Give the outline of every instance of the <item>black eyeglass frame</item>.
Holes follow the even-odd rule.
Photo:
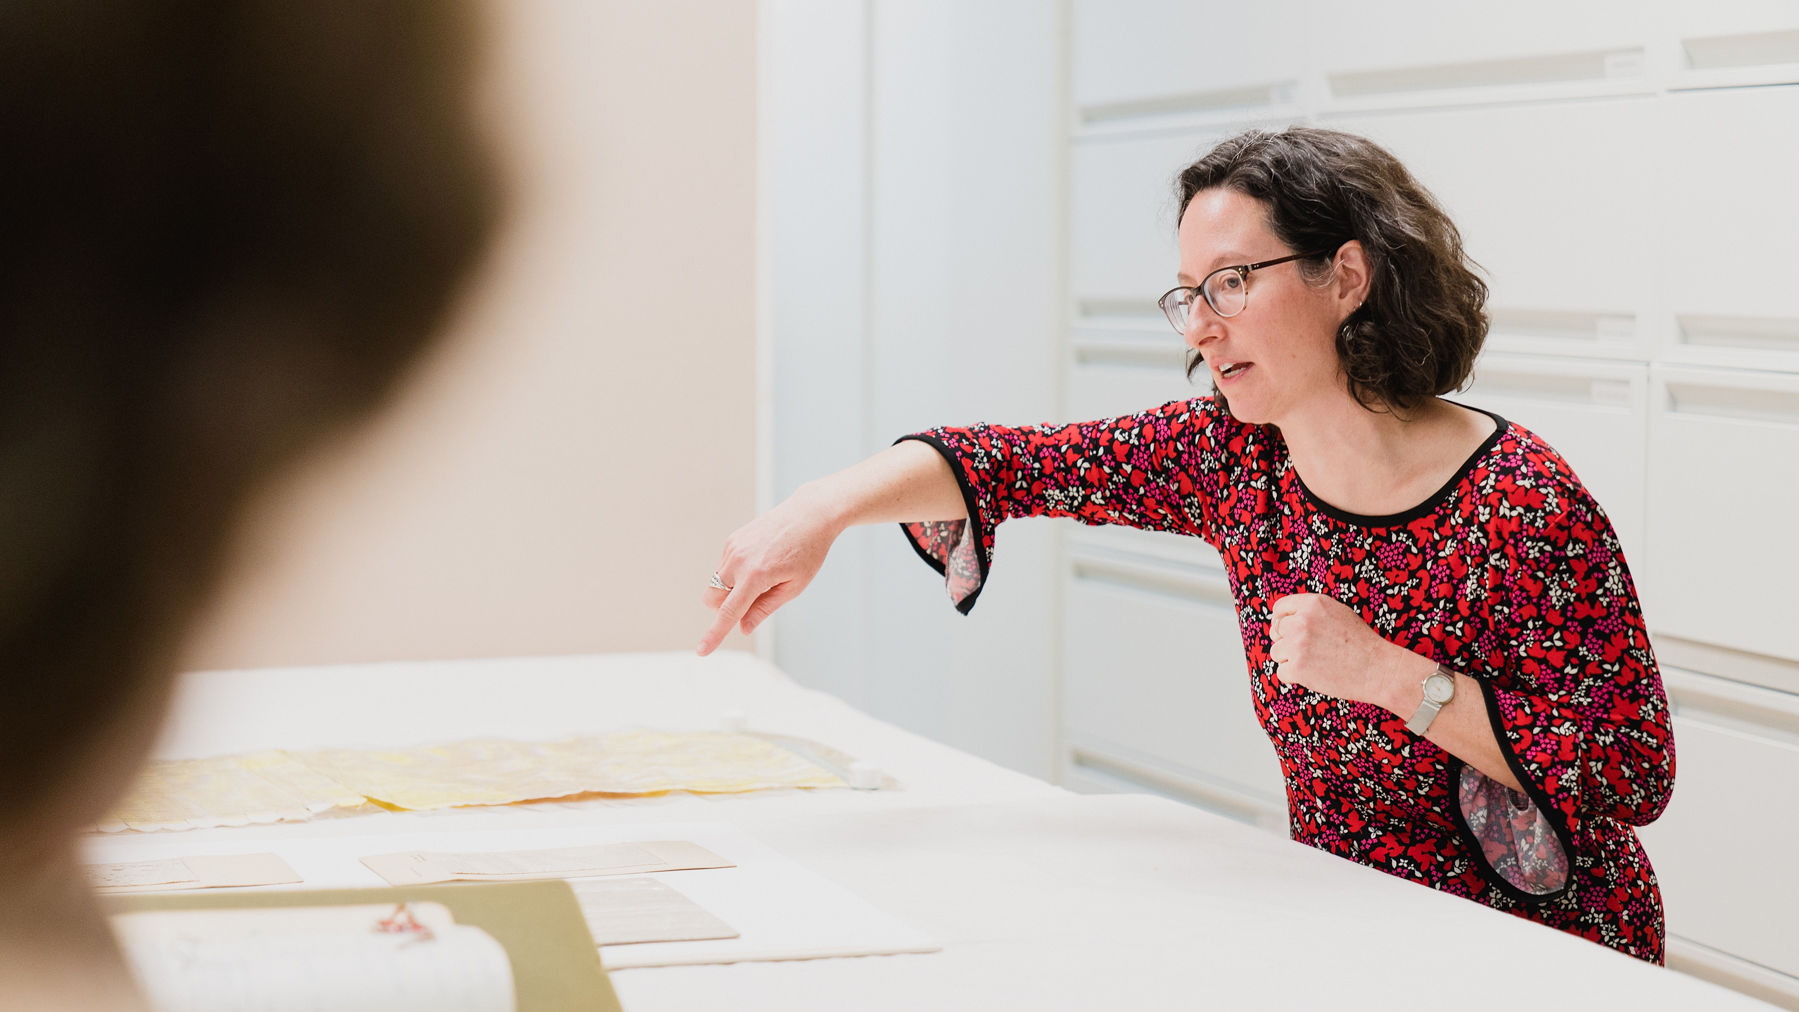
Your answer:
[[[1300,253],[1255,263],[1222,267],[1209,273],[1195,286],[1176,286],[1158,298],[1157,304],[1177,333],[1184,333],[1184,329],[1175,322],[1175,318],[1168,303],[1168,299],[1179,291],[1196,292],[1219,317],[1228,318],[1241,314],[1247,307],[1247,291],[1245,295],[1244,307],[1235,313],[1226,314],[1220,311],[1207,292],[1207,287],[1212,278],[1226,272],[1238,273],[1243,283],[1247,287],[1250,274],[1257,270],[1297,260],[1324,256],[1333,252],[1328,250]]]

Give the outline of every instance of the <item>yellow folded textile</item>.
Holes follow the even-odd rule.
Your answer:
[[[480,739],[394,750],[331,749],[300,752],[275,751],[192,760],[159,760],[148,765],[131,795],[99,830],[166,830],[307,819],[322,811],[373,806],[410,810],[517,803],[586,794],[641,795],[667,792],[736,793],[779,788],[834,788],[848,786],[836,774],[795,752],[755,734],[632,731],[547,742]]]

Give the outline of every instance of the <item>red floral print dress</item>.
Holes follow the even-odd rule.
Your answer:
[[[1240,423],[1205,397],[1116,418],[1069,425],[945,427],[910,436],[942,452],[958,476],[969,519],[902,525],[919,553],[946,578],[951,599],[964,614],[974,605],[989,571],[998,523],[1020,516],[1068,516],[1089,524],[1118,524],[1201,537],[1220,552],[1237,605],[1253,704],[1284,770],[1293,840],[1570,932],[1655,963],[1664,959],[1663,913],[1657,880],[1633,827],[1653,821],[1668,804],[1675,767],[1668,706],[1631,578],[1609,520],[1563,459],[1536,435],[1489,412],[1498,428],[1439,492],[1402,515],[1349,514],[1314,498],[1293,468],[1277,428]],[[1514,792],[1405,728],[1405,715],[1320,694],[1277,679],[1268,636],[1271,604],[1284,595],[1324,593],[1350,606],[1384,638],[1477,679],[1500,747],[1525,793]]]

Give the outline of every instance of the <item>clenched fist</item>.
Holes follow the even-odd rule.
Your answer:
[[[1271,652],[1280,680],[1326,695],[1395,709],[1397,690],[1415,666],[1419,656],[1383,638],[1346,604],[1326,595],[1303,593],[1279,598],[1272,607],[1270,626]]]

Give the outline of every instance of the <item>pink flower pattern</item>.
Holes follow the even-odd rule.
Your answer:
[[[1663,910],[1654,872],[1634,830],[1662,813],[1673,787],[1674,753],[1667,703],[1631,577],[1609,521],[1563,458],[1534,434],[1493,414],[1497,430],[1435,496],[1403,514],[1375,518],[1346,513],[1313,497],[1293,468],[1277,428],[1242,424],[1203,397],[1111,419],[1065,425],[943,427],[910,436],[934,446],[957,472],[968,513],[964,521],[902,524],[918,553],[945,577],[950,599],[964,614],[973,607],[989,573],[998,524],[1016,516],[1056,516],[1198,536],[1219,550],[1235,596],[1248,664],[1248,690],[1286,778],[1291,836],[1298,841],[1657,962],[1664,958]],[[1501,748],[1525,792],[1513,792],[1406,729],[1404,717],[1374,706],[1324,696],[1277,679],[1266,632],[1273,600],[1298,591],[1328,594],[1353,607],[1382,637],[1476,678]]]

